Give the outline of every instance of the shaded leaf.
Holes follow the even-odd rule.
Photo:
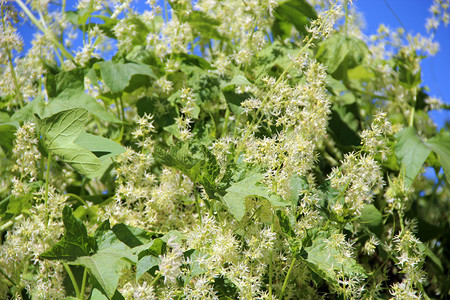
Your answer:
[[[440,163],[443,169],[446,176],[447,182],[450,182],[450,132],[442,130],[434,137],[425,142],[425,145],[435,153],[437,154]]]
[[[399,162],[401,162],[401,166],[405,171],[405,183],[408,187],[411,186],[415,178],[422,168],[423,165],[431,151],[424,143],[417,134],[414,127],[408,127],[395,134],[395,136],[397,139],[397,143],[395,147],[395,153]]]
[[[278,1],[278,5],[274,11],[274,15],[276,19],[275,28],[275,34],[280,34],[281,37],[287,37],[286,33],[287,33],[286,23],[290,23],[302,34],[306,35],[307,33],[305,26],[309,25],[311,19],[317,19],[317,15],[313,7],[305,0],[286,0],[284,1]]]
[[[383,221],[381,212],[372,204],[366,204],[363,208],[361,212],[361,215],[359,220],[362,225],[367,227],[370,231],[377,235],[378,239],[379,237],[380,239],[383,232]]]
[[[335,34],[330,38],[323,41],[320,45],[315,57],[327,66],[327,72],[337,79],[347,78],[347,73],[348,69],[352,69],[362,64],[369,55],[369,51],[365,43],[360,39],[341,34]]]
[[[2,123],[4,124],[0,124],[0,146],[4,147],[5,152],[10,152],[13,148],[13,143],[16,137],[15,135],[18,125],[19,124],[7,123]]]
[[[95,243],[93,239],[87,235],[87,230],[81,221],[73,216],[71,208],[66,205],[63,210],[63,219],[65,230],[65,234],[59,242],[49,250],[43,253],[40,257],[44,259],[59,260],[61,259],[66,260],[74,260],[78,257],[89,255],[93,251]]]

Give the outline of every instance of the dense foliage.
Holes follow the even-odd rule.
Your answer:
[[[2,0],[0,34],[0,181],[0,299],[22,299],[384,299],[447,298],[450,294],[450,215],[450,134],[447,127],[438,132],[427,111],[446,107],[421,84],[420,60],[438,51],[433,37],[440,23],[449,23],[449,0],[434,1],[427,25],[430,35],[426,37],[380,26],[377,35],[365,37],[360,30],[360,17],[350,1],[339,2],[295,0],[164,1],[162,7],[150,0],[146,11],[135,11],[130,0],[80,0],[75,9],[46,1]],[[16,28],[24,21],[31,22],[36,30],[30,49],[21,55],[23,43]],[[425,169],[435,173],[437,180],[422,176]]]

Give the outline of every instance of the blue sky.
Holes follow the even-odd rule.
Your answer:
[[[436,56],[425,58],[422,62],[422,85],[430,88],[429,94],[439,98],[446,103],[450,104],[450,35],[450,27],[441,26],[436,33],[436,39],[440,44],[440,50]],[[388,0],[389,5],[401,21],[407,30],[412,33],[420,33],[426,36],[425,22],[426,18],[430,16],[428,9],[432,2],[431,0]],[[400,24],[386,4],[384,0],[354,0],[354,3],[364,15],[366,22],[366,28],[363,33],[372,34],[376,32],[378,25],[382,23],[392,28],[400,27]],[[433,111],[430,113],[438,128],[442,128],[446,121],[450,123],[450,111]]]
[[[436,56],[425,58],[422,63],[422,85],[428,86],[430,90],[429,94],[439,98],[446,103],[450,104],[450,72],[448,71],[450,68],[450,27],[445,28],[441,26],[436,35],[436,39],[440,44],[440,51]],[[426,35],[425,24],[425,20],[431,14],[427,11],[433,0],[387,0],[392,9],[404,25],[408,32]],[[376,32],[378,25],[382,23],[394,29],[400,26],[399,22],[383,0],[353,0],[353,2],[363,14],[366,24],[364,34],[372,34]],[[442,128],[446,121],[450,122],[450,111],[433,111],[430,113],[438,128]],[[25,23],[20,29],[26,48],[29,47],[32,38],[33,28]],[[144,0],[135,1],[137,7],[142,8],[147,7]],[[68,0],[66,6],[69,10],[72,9],[76,1]]]

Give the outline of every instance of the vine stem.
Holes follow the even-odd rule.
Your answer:
[[[280,295],[280,300],[282,300],[284,295],[285,289],[286,288],[289,277],[294,265],[296,258],[294,257],[292,261],[287,274],[284,281]]]
[[[50,220],[49,211],[48,197],[49,193],[49,183],[50,171],[52,156],[51,152],[48,152],[47,165],[45,181],[45,207],[47,212],[46,217],[46,224],[47,228]]]
[[[84,295],[86,284],[87,273],[87,269],[85,266],[83,274],[82,284],[80,292],[80,296],[79,299],[82,300],[84,299]]]
[[[10,282],[14,285],[14,286],[19,287],[4,271],[1,267],[0,269],[0,273]]]
[[[157,281],[158,279],[159,281],[159,277],[160,279],[162,275],[159,273],[158,274],[151,283],[150,286],[153,286]]]
[[[68,264],[64,262],[63,263],[64,268],[68,274],[73,286],[75,290],[76,296],[76,298],[80,299],[84,299],[82,298],[80,298],[80,291],[78,285],[72,272]]]

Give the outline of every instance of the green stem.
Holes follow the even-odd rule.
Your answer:
[[[87,268],[84,268],[82,283],[81,289],[80,291],[80,295],[79,299],[82,300],[84,299],[84,296],[86,284],[87,272]]]
[[[84,299],[82,298],[80,298],[80,291],[78,285],[72,272],[68,264],[64,262],[63,261],[63,265],[65,269],[68,274],[74,288],[76,294],[76,298],[80,299]]]
[[[345,19],[344,30],[346,37],[348,34],[348,0],[345,0],[344,3],[345,15]]]
[[[0,273],[10,282],[15,286],[18,287],[18,285],[3,271],[4,270],[0,268]]]
[[[157,275],[151,283],[150,286],[153,286],[159,279],[159,277],[160,279],[162,275],[159,273]]]
[[[270,252],[269,269],[269,299],[273,300],[272,299],[273,281],[273,250],[272,248]],[[275,215],[273,213],[272,215],[272,219],[271,230],[273,231],[275,219]]]
[[[415,108],[417,97],[417,88],[413,88],[412,91],[413,104],[411,108],[411,111],[409,121],[409,127],[413,127],[414,125]]]
[[[296,260],[295,256],[292,261],[289,269],[283,284],[282,288],[279,299],[282,300],[289,277],[292,270],[295,262]]]
[[[46,217],[46,225],[48,228],[49,220],[49,206],[48,201],[49,183],[50,171],[52,156],[51,152],[49,152],[47,160],[47,165],[45,181],[45,199]]]
[[[77,195],[75,194],[69,193],[65,194],[70,197],[72,197],[80,201],[83,205],[87,206],[87,205],[86,201]]]
[[[227,105],[225,114],[224,119],[224,123],[222,131],[221,136],[224,136],[227,132],[229,119],[230,117],[230,111],[228,107],[228,105]]]

